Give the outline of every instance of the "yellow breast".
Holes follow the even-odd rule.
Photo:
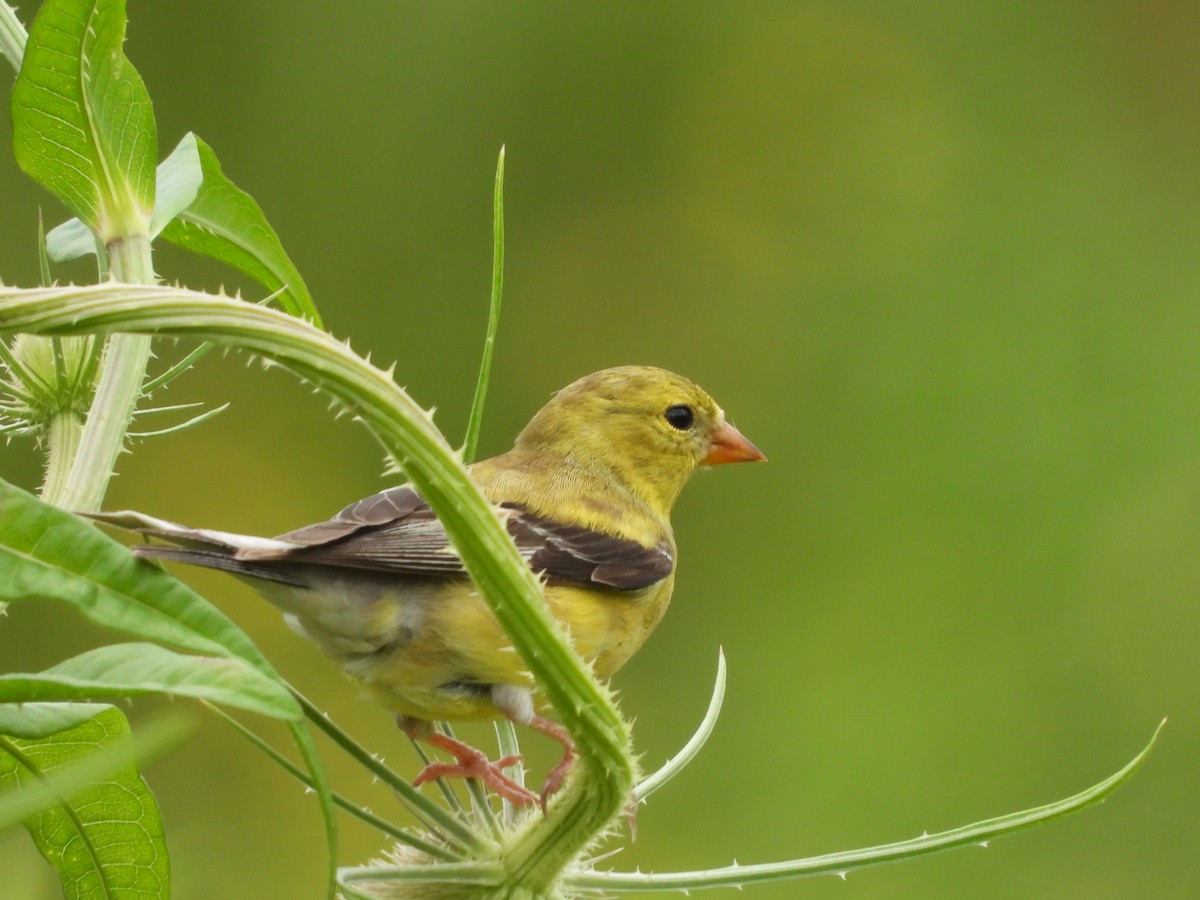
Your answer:
[[[417,718],[461,720],[501,718],[490,698],[490,685],[507,684],[535,689],[535,683],[489,607],[468,582],[450,582],[432,591],[392,591],[371,603],[372,618],[406,622],[405,631],[371,653],[333,654],[350,675],[364,684],[376,700],[395,711]],[[610,677],[639,649],[664,614],[672,592],[673,576],[642,590],[633,592],[554,585],[545,588],[546,601],[579,653],[601,677]],[[421,603],[419,614],[411,608],[413,601]]]

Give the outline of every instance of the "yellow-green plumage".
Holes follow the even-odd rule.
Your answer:
[[[668,516],[687,478],[701,465],[764,458],[730,425],[710,395],[682,376],[653,367],[620,367],[587,375],[561,391],[535,415],[508,453],[472,465],[470,472],[490,500],[509,510],[509,529],[533,566],[546,572],[545,600],[579,652],[603,678],[617,671],[641,646],[663,616],[672,594],[676,548]],[[164,538],[187,549],[151,547],[141,553],[219,567],[243,576],[386,707],[400,714],[410,733],[421,733],[422,723],[435,719],[534,718],[535,684],[489,608],[456,563],[440,525],[411,489],[388,490],[349,507],[332,520],[268,540],[186,528],[128,512],[99,518]]]
[[[668,515],[681,488],[710,451],[712,430],[724,422],[724,414],[708,394],[686,379],[664,370],[646,367],[622,367],[588,375],[559,392],[529,423],[508,453],[472,465],[471,474],[494,503],[517,503],[550,519],[633,540],[649,548],[665,542],[674,558],[676,551]],[[443,685],[503,683],[533,689],[533,682],[490,610],[469,581],[414,579],[377,588],[356,585],[361,598],[348,606],[364,617],[351,626],[300,614],[297,623],[387,707],[416,719],[479,719],[505,716],[486,694],[443,689]],[[547,603],[569,634],[576,649],[603,678],[612,675],[641,647],[668,607],[674,582],[673,572],[651,586],[635,591],[568,585],[547,585]],[[366,655],[337,653],[336,643],[348,630],[356,633],[368,621],[373,623],[371,644],[382,643],[383,649]],[[671,406],[688,406],[694,413],[694,426],[684,432],[671,426],[662,415]],[[391,641],[406,613],[421,625],[409,639]]]

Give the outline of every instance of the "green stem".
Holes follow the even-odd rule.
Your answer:
[[[72,462],[76,457],[83,429],[82,424],[77,414],[69,410],[57,414],[51,419],[48,429],[45,478],[41,493],[42,498],[48,502],[55,503],[57,498],[64,495]]]
[[[142,395],[142,385],[151,355],[151,337],[144,334],[117,334],[109,337],[104,350],[100,376],[69,473],[60,493],[43,493],[44,499],[63,508],[84,512],[99,510],[116,465],[117,458],[123,450],[136,405]],[[124,283],[149,285],[154,281],[148,235],[132,235],[114,241],[107,247],[113,278]],[[61,452],[51,445],[50,455]]]
[[[287,314],[237,301],[176,288],[111,284],[47,289],[0,288],[0,330],[45,333],[85,333],[91,331],[156,333],[214,340],[271,358],[332,395],[373,431],[444,524],[464,565],[577,745],[579,757],[574,778],[550,806],[549,811],[502,852],[500,862],[511,875],[505,887],[534,896],[551,895],[560,873],[623,809],[633,783],[634,767],[629,730],[609,695],[570,646],[543,599],[540,581],[522,560],[498,516],[430,418],[386,373],[367,364],[336,339]]]
[[[403,883],[415,885],[434,885],[439,889],[449,885],[461,885],[469,887],[484,888],[494,885],[502,873],[493,861],[461,861],[463,862],[424,865],[349,867],[339,870],[339,884],[346,888],[357,882],[386,884],[391,883]],[[434,889],[428,896],[447,896],[440,890]],[[524,896],[531,898],[542,896],[530,893]],[[424,896],[426,893],[413,893],[412,896]],[[359,895],[375,897],[378,893]],[[471,896],[466,894],[455,894],[454,896]]]
[[[335,805],[379,831],[436,859],[447,861],[457,860],[457,856],[444,847],[427,841],[406,831],[336,792],[332,792],[331,796]],[[239,721],[214,704],[202,701],[207,708],[223,720],[291,775],[309,788],[315,788],[313,778],[288,760],[265,740]]]
[[[423,796],[410,784],[383,765],[381,760],[362,747],[305,697],[293,688],[293,694],[300,703],[306,718],[333,740],[336,744],[397,794],[416,815],[440,828],[446,838],[457,843],[466,850],[481,853],[487,850],[487,843],[468,826]]]
[[[25,28],[17,17],[15,9],[7,3],[0,0],[0,54],[7,58],[16,72],[20,70],[23,55],[28,36]]]

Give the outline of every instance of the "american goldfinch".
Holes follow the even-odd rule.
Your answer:
[[[406,733],[447,751],[457,762],[430,764],[415,783],[443,776],[478,777],[504,798],[523,805],[537,798],[501,771],[513,758],[490,763],[484,754],[431,728],[433,720],[482,720],[509,717],[563,743],[565,758],[547,777],[542,800],[560,784],[575,755],[566,729],[536,713],[535,683],[484,600],[476,593],[434,512],[410,486],[398,486],[356,502],[328,520],[269,539],[190,528],[131,512],[98,515],[100,520],[165,540],[176,546],[140,545],[133,551],[140,556],[198,564],[244,577],[290,621],[392,712]],[[555,395],[518,436],[512,450],[470,466],[470,474],[499,509],[522,556],[543,577],[546,603],[599,677],[610,677],[637,651],[661,619],[671,598],[677,553],[669,513],[684,484],[699,466],[766,459],[731,423],[709,395],[687,379],[661,368],[630,366],[603,370],[579,379]]]

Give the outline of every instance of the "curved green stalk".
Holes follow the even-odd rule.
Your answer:
[[[503,193],[505,149],[501,147],[498,159],[495,179],[493,213],[493,256],[492,283],[489,307],[489,320],[481,360],[481,364],[464,443],[463,456],[466,462],[472,462],[476,453],[498,327],[503,288],[504,244]]]
[[[388,882],[405,882],[413,884],[459,885],[480,888],[492,888],[505,879],[505,872],[502,866],[494,862],[482,861],[465,861],[457,863],[444,863],[425,865],[350,867],[339,870],[339,885],[347,887],[357,884],[364,884]],[[526,898],[540,896],[536,894],[525,894]],[[373,897],[375,894],[363,894],[359,896]]]
[[[466,473],[460,459],[423,410],[390,377],[353,354],[348,347],[293,316],[231,299],[171,287],[107,284],[94,286],[41,289],[0,289],[0,330],[53,334],[128,332],[185,336],[235,346],[277,362],[336,398],[371,429],[443,522],[465,566],[579,747],[575,776],[541,817],[537,817],[502,850],[499,861],[507,875],[499,894],[518,889],[533,896],[550,893],[563,868],[624,808],[635,777],[629,730],[611,700],[568,643],[542,600],[540,583],[524,563],[492,507]]]
[[[647,797],[662,787],[683,770],[700,752],[715,728],[724,700],[726,684],[726,662],[722,648],[718,656],[718,669],[712,696],[706,713],[696,731],[680,751],[653,774],[636,785],[634,794],[639,803],[644,802]]]
[[[741,888],[751,884],[833,874],[845,878],[849,872],[885,863],[900,861],[967,846],[988,847],[992,839],[1047,822],[1100,802],[1131,778],[1148,756],[1165,724],[1163,719],[1145,747],[1121,769],[1100,782],[1072,796],[1038,807],[997,817],[947,831],[869,848],[827,854],[817,857],[754,865],[733,864],[726,867],[701,871],[670,873],[631,873],[594,871],[568,875],[565,882],[574,888],[606,894],[615,891],[667,891],[687,893],[692,890],[715,888]]]

